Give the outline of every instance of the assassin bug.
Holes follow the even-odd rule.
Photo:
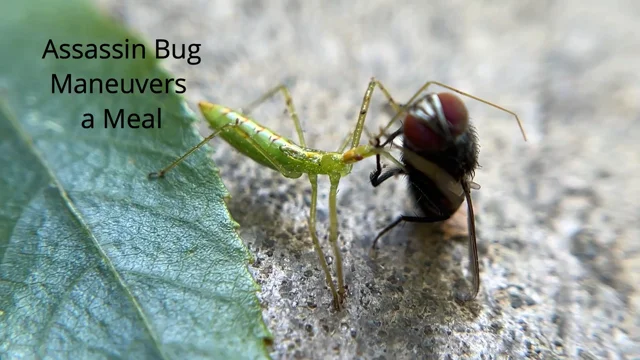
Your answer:
[[[472,188],[479,189],[478,185],[472,181],[477,167],[479,150],[476,130],[469,121],[468,111],[460,98],[452,93],[429,93],[419,98],[417,97],[431,85],[437,85],[509,113],[516,118],[525,141],[527,140],[523,126],[516,113],[492,103],[438,82],[429,81],[418,90],[404,107],[390,102],[397,113],[380,133],[384,134],[405,112],[406,116],[399,129],[388,135],[382,144],[377,136],[375,147],[383,148],[399,136],[403,135],[402,156],[399,166],[389,169],[383,173],[379,154],[376,155],[376,169],[370,175],[371,185],[376,187],[393,176],[403,174],[408,177],[410,194],[422,214],[418,216],[401,215],[379,232],[371,245],[374,250],[378,240],[389,231],[402,222],[427,223],[441,222],[450,218],[466,199],[468,211],[468,233],[469,269],[472,278],[470,291],[455,295],[460,301],[470,301],[478,295],[480,281],[474,215],[470,192]]]
[[[288,88],[283,85],[276,86],[245,108],[243,112],[233,110],[227,107],[203,101],[199,103],[200,111],[214,132],[160,171],[148,174],[150,178],[164,177],[165,174],[214,137],[219,136],[238,151],[262,165],[277,171],[287,178],[298,178],[307,173],[311,186],[311,201],[308,221],[311,238],[325,275],[325,279],[333,297],[333,302],[336,309],[340,309],[345,294],[345,290],[341,255],[338,246],[337,190],[340,179],[350,173],[354,163],[374,155],[391,156],[381,147],[359,144],[373,91],[377,85],[389,101],[393,102],[387,91],[376,79],[372,78],[364,95],[355,129],[335,152],[323,151],[306,147],[302,129]],[[299,144],[280,136],[246,116],[251,110],[279,93],[283,94],[288,112],[294,124],[299,140]],[[328,175],[330,180],[329,205],[329,239],[336,265],[337,289],[333,282],[330,271],[316,234],[317,179],[319,175]],[[345,151],[350,142],[351,148]]]

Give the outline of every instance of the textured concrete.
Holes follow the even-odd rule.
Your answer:
[[[261,286],[265,320],[275,336],[274,358],[494,358],[504,354],[517,358],[593,358],[630,359],[640,357],[640,284],[640,185],[640,115],[640,3],[633,1],[475,1],[417,2],[376,0],[364,1],[145,1],[101,0],[102,6],[149,39],[164,38],[180,43],[202,42],[203,63],[195,67],[176,60],[165,62],[170,70],[187,80],[189,102],[206,99],[239,108],[278,82],[289,80],[309,145],[332,151],[353,126],[368,78],[376,75],[400,101],[405,100],[426,80],[436,79],[507,106],[520,113],[531,141],[523,143],[514,120],[508,115],[469,100],[467,104],[480,135],[482,166],[475,179],[483,188],[473,193],[481,259],[481,292],[476,302],[462,306],[452,302],[452,284],[464,275],[465,241],[446,240],[423,225],[406,225],[384,239],[376,259],[369,258],[368,249],[376,232],[395,216],[412,210],[403,180],[389,181],[375,190],[367,183],[373,160],[355,165],[354,172],[341,183],[339,198],[341,240],[349,292],[345,312],[335,313],[305,225],[311,188],[305,178],[291,181],[265,168],[259,167],[217,140],[215,160],[232,195],[229,205],[234,218],[242,225],[240,234],[258,259],[251,269]],[[264,124],[293,138],[293,130],[279,99],[255,112]],[[328,181],[322,180],[319,204],[319,236],[326,238]],[[377,95],[368,127],[375,130],[388,119],[382,96]]]

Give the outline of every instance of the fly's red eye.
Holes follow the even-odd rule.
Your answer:
[[[409,143],[411,148],[416,151],[439,151],[445,144],[445,140],[426,124],[424,120],[420,118],[411,115],[407,115],[404,121],[403,127],[403,131],[405,138]]]
[[[414,150],[421,151],[437,151],[446,146],[446,139],[437,133],[422,119],[409,114],[405,119],[404,124],[404,135],[406,140],[408,140]],[[468,112],[465,105],[459,97],[451,93],[443,93],[437,94],[445,118],[451,134],[454,138],[466,132],[469,125],[469,121]]]
[[[450,126],[451,132],[454,137],[462,134],[467,130],[469,122],[468,112],[465,105],[459,97],[451,93],[438,93],[438,96],[441,103],[443,112]]]

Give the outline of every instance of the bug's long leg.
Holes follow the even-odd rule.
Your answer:
[[[214,132],[210,135],[205,138],[199,143],[190,149],[184,154],[175,160],[167,166],[159,171],[150,173],[148,175],[149,178],[156,178],[163,177],[166,173],[172,169],[181,162],[187,157],[197,150],[209,141],[221,133],[221,132],[230,127],[235,126],[234,124],[227,124]]]
[[[477,245],[476,236],[474,215],[470,192],[470,184],[463,180],[462,184],[465,194],[466,201],[468,209],[468,242],[469,270],[472,281],[471,291],[463,294],[456,294],[457,298],[462,301],[468,301],[473,299],[478,295],[480,281],[479,274],[479,269]]]
[[[344,151],[349,144],[349,142],[352,138],[353,134],[353,132],[351,132],[347,134],[347,135],[343,140],[340,146],[337,150],[337,152],[341,153],[344,152]]]
[[[522,134],[525,141],[527,141],[527,139],[525,131],[521,121],[516,113],[510,110],[488,101],[457,89],[451,86],[442,83],[437,81],[427,81],[410,99],[403,108],[410,105],[417,99],[420,94],[424,91],[431,85],[437,85],[457,93],[466,97],[470,98],[508,113],[514,116],[520,128]],[[385,132],[399,119],[402,112],[398,112],[389,122],[386,127],[383,128],[383,132]]]
[[[341,302],[344,298],[345,292],[342,264],[342,259],[338,244],[337,245],[338,231],[337,208],[337,192],[340,176],[338,175],[330,175],[330,182],[329,205],[330,226],[329,239],[332,248],[336,266],[336,272],[338,280],[338,290]]]
[[[299,145],[302,147],[306,147],[306,143],[304,137],[301,125],[293,102],[293,99],[287,86],[283,84],[281,84],[266,92],[266,93],[243,108],[242,107],[243,114],[248,114],[257,107],[269,99],[275,96],[278,91],[282,93],[285,100],[285,104],[287,108],[287,111],[293,122],[299,139]]]
[[[355,129],[353,130],[352,144],[351,148],[356,148],[359,144],[364,127],[365,121],[369,108],[372,95],[374,90],[376,86],[381,90],[383,94],[394,109],[400,113],[401,107],[397,104],[388,91],[376,78],[372,78],[369,83],[364,95]]]
[[[311,184],[311,191],[312,189],[309,222],[309,228],[315,250],[320,260],[321,265],[325,274],[325,278],[333,297],[334,307],[339,310],[340,308],[341,302],[332,279],[329,267],[328,266],[323,252],[316,234],[316,218],[317,196],[317,175],[308,174],[308,177]]]
[[[373,146],[362,148],[358,151],[350,152],[357,149],[361,139],[362,132],[366,130],[369,135],[379,143],[377,140],[378,137],[372,136],[370,132],[365,127],[365,121],[369,110],[371,98],[376,87],[380,88],[383,94],[387,99],[389,103],[394,109],[394,110],[401,111],[402,109],[395,101],[383,85],[377,79],[372,78],[369,83],[363,97],[355,129],[351,133],[351,149],[344,153],[346,161],[351,162],[359,161],[367,157],[375,155],[379,157],[381,154],[385,156],[390,155],[379,146]],[[348,145],[348,137],[340,147],[338,152],[343,152],[347,145]]]
[[[251,134],[247,133],[240,125],[240,123],[236,121],[236,123],[230,123],[223,126],[208,136],[195,146],[190,149],[183,155],[161,170],[157,172],[153,172],[148,175],[149,178],[163,177],[168,171],[172,169],[195,151],[222,132],[229,128],[236,128],[236,130],[240,131],[247,135],[246,140],[279,172],[285,176],[290,173],[280,164],[274,160],[272,156],[261,147],[251,136]]]

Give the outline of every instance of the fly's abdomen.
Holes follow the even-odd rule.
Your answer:
[[[447,189],[440,189],[436,183],[421,171],[406,163],[407,176],[409,183],[409,189],[416,204],[425,215],[431,217],[437,217],[441,216],[449,218],[457,210],[464,200],[464,196],[457,197],[447,196],[443,193]]]

